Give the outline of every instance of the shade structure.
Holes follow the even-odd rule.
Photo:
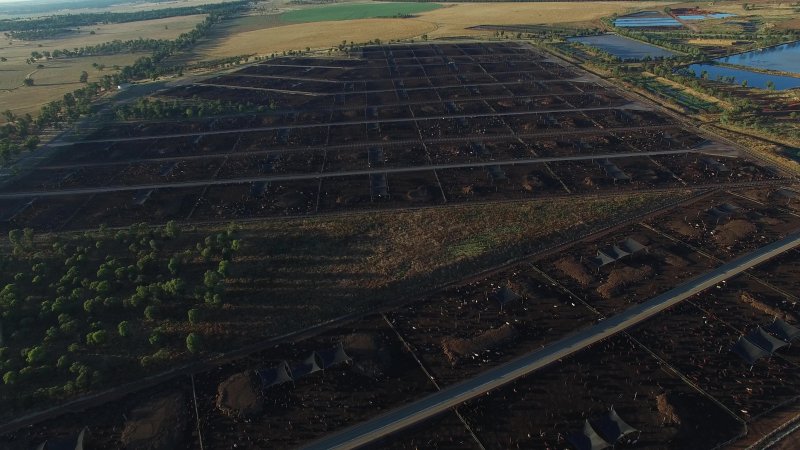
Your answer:
[[[322,364],[319,356],[316,352],[312,352],[306,359],[292,367],[291,372],[294,379],[297,379],[314,373],[322,370]]]
[[[273,386],[293,381],[293,378],[289,366],[284,360],[276,367],[258,370],[256,371],[262,382],[263,389],[267,389]]]
[[[600,436],[592,427],[588,420],[585,420],[582,431],[570,434],[567,438],[569,442],[573,445],[576,450],[603,450],[611,447],[611,445]]]
[[[596,255],[594,259],[596,264],[601,267],[614,262],[616,260],[613,256],[607,254],[602,251],[598,250]]]
[[[757,328],[748,333],[747,338],[749,341],[767,351],[771,354],[782,347],[789,345],[785,342],[772,336],[766,332],[760,327]]]
[[[632,254],[646,249],[646,246],[640,243],[633,238],[628,237],[624,241],[620,242],[619,247],[626,251],[627,253]]]
[[[510,302],[518,300],[522,297],[516,293],[508,286],[503,286],[495,290],[490,294],[490,298],[498,302],[502,306]]]
[[[322,363],[322,368],[327,369],[330,367],[343,363],[351,361],[352,359],[345,351],[342,343],[340,342],[336,348],[324,351],[319,353],[320,358]]]
[[[769,352],[756,345],[744,337],[740,336],[739,340],[730,349],[751,366],[761,358],[770,356]]]
[[[776,317],[772,323],[765,328],[765,330],[783,340],[787,342],[791,342],[800,337],[800,330],[781,319]]]
[[[592,423],[593,427],[609,442],[630,442],[635,437],[639,435],[639,431],[622,420],[612,406],[608,414],[598,419]]]

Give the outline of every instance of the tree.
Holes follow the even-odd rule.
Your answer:
[[[172,257],[171,257],[168,263],[168,269],[173,276],[178,274],[179,268],[179,262],[178,257],[174,256]]]
[[[164,337],[163,333],[159,330],[154,330],[150,335],[148,339],[148,342],[152,345],[156,346],[162,343],[164,339]]]
[[[46,353],[44,349],[40,346],[35,346],[29,350],[26,354],[26,362],[29,364],[36,364],[44,360]]]
[[[130,335],[130,326],[128,321],[123,321],[118,324],[117,331],[118,329],[118,334],[122,337],[126,337]]]
[[[88,76],[89,76],[88,72],[84,71],[82,71],[79,78],[79,82],[82,83],[87,83],[88,81]]]
[[[192,324],[197,324],[200,320],[200,310],[195,308],[191,308],[193,309],[188,310],[187,314],[189,322]]]
[[[32,86],[34,85],[34,81],[32,78],[28,77],[23,80],[23,84],[26,86]]]
[[[5,385],[13,385],[18,379],[18,373],[14,371],[9,371],[5,373],[3,377],[3,381]]]
[[[155,320],[157,314],[157,310],[155,306],[154,305],[150,305],[146,307],[144,311],[144,315],[147,320]]]
[[[190,333],[186,339],[186,345],[188,350],[192,353],[197,353],[201,351],[202,341],[200,335],[196,333]]]
[[[99,331],[92,332],[87,334],[87,344],[94,345],[102,345],[106,343],[108,338],[107,332],[104,330],[97,330]]]

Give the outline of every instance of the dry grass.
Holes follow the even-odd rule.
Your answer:
[[[343,41],[364,42],[378,38],[382,40],[413,38],[435,30],[434,24],[412,19],[361,19],[363,20],[340,21],[320,23],[307,23],[277,27],[239,33],[199,47],[196,52],[203,60],[251,53],[268,54],[291,50],[300,50],[306,48],[328,48],[338,45]]]
[[[725,39],[691,39],[687,41],[688,44],[702,46],[720,46],[724,47],[731,46],[736,42],[735,40]]]
[[[63,39],[40,40],[34,41],[6,40],[0,41],[0,54],[9,60],[0,64],[0,110],[10,109],[16,113],[35,113],[44,104],[80,87],[78,81],[81,71],[87,71],[90,75],[90,81],[98,79],[105,73],[110,73],[110,67],[116,64],[122,66],[130,64],[136,59],[145,54],[127,54],[42,61],[32,65],[26,64],[25,60],[31,56],[31,52],[36,51],[40,52],[94,45],[119,39],[124,41],[138,38],[173,39],[180,34],[190,30],[204,19],[204,14],[119,24],[100,25],[95,27],[83,27],[78,34],[68,36]],[[36,85],[32,87],[21,88],[24,79],[30,73]],[[92,68],[93,63],[103,64],[109,67],[104,73]],[[37,64],[43,64],[46,68],[37,70]],[[96,31],[92,36],[89,31]]]
[[[558,24],[596,21],[601,17],[615,12],[622,13],[642,5],[637,2],[622,1],[618,2],[592,2],[590,7],[579,7],[573,2],[523,3],[455,3],[433,11],[418,14],[412,19],[375,19],[309,23],[268,28],[229,35],[209,45],[201,47],[198,52],[201,58],[215,58],[250,53],[267,54],[289,50],[300,50],[306,48],[326,48],[338,45],[342,40],[362,42],[378,38],[384,41],[400,39],[418,38],[425,34],[430,38],[457,36],[472,36],[490,33],[486,31],[466,30],[470,27],[483,24]],[[667,2],[648,3],[648,7],[657,7]]]
[[[17,114],[30,113],[34,115],[44,104],[60,98],[66,93],[74,91],[83,85],[79,82],[80,73],[84,70],[89,73],[89,81],[96,81],[106,74],[115,73],[111,66],[116,65],[123,66],[146,54],[126,54],[95,57],[87,57],[43,62],[45,68],[40,70],[25,64],[26,69],[9,72],[0,72],[0,78],[4,83],[0,86],[9,87],[14,85],[19,86],[28,73],[34,79],[35,85],[30,87],[21,86],[10,89],[0,90],[0,112],[9,109]],[[103,71],[97,70],[92,67],[93,63],[103,64],[108,67]]]
[[[639,9],[643,6],[640,2],[623,1],[619,2],[592,2],[588,4],[569,2],[521,3],[472,3],[454,4],[450,7],[444,8],[419,15],[419,20],[424,20],[436,24],[436,30],[428,35],[432,37],[443,37],[456,35],[475,34],[475,31],[465,31],[466,28],[482,24],[502,25],[507,24],[559,24],[596,21],[602,17],[614,13],[623,13],[633,9]],[[646,8],[656,8],[668,2],[648,2]]]

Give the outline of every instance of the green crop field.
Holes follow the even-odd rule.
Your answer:
[[[288,11],[280,16],[281,21],[291,23],[299,23],[361,19],[401,16],[430,11],[441,8],[441,5],[433,3],[382,3],[369,3],[341,4]]]

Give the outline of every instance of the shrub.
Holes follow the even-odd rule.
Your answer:
[[[202,345],[202,341],[200,335],[196,333],[190,333],[186,339],[186,345],[188,350],[192,353],[197,353],[201,351]]]
[[[187,314],[189,322],[192,324],[196,324],[197,323],[201,320],[200,317],[200,310],[195,308],[188,310]]]
[[[128,321],[123,321],[118,324],[117,328],[118,332],[118,333],[121,337],[125,337],[129,336],[130,332],[130,325]]]
[[[93,332],[86,334],[86,340],[87,344],[92,345],[101,345],[107,342],[108,337],[106,330],[100,330]]]

